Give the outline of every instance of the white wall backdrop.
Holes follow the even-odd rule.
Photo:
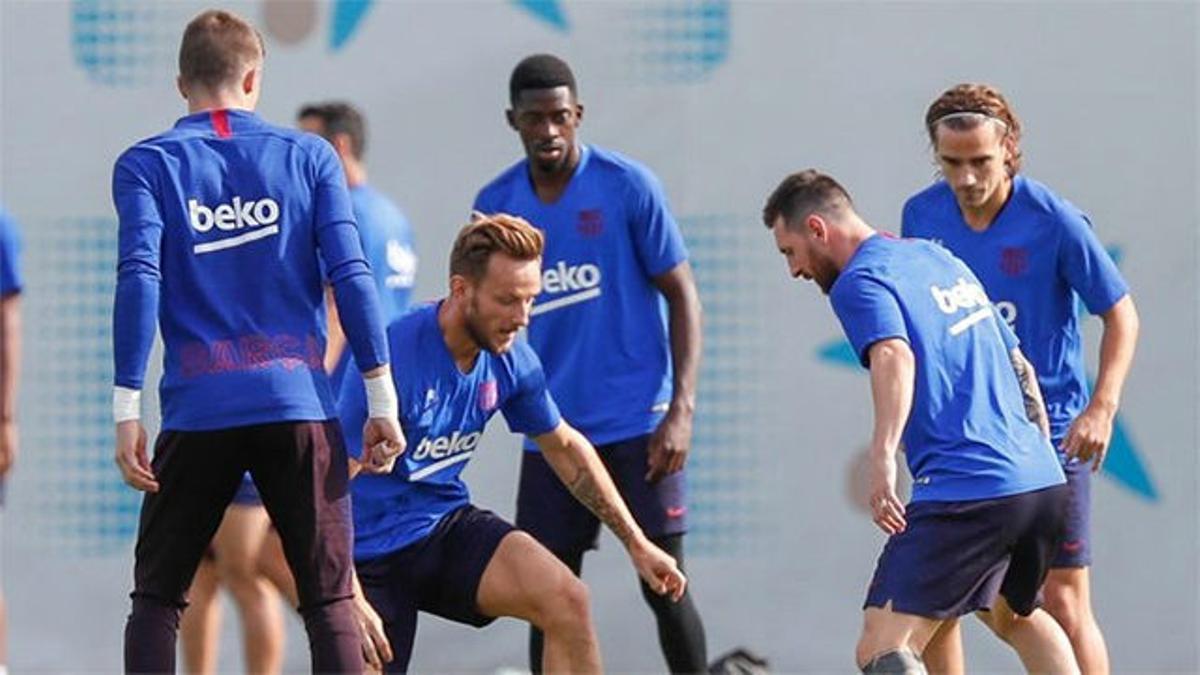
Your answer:
[[[582,138],[638,157],[659,172],[686,233],[706,307],[706,353],[692,466],[694,523],[687,560],[713,653],[746,643],[784,672],[850,671],[864,588],[883,539],[848,497],[850,461],[866,440],[871,418],[866,377],[841,358],[839,328],[817,290],[789,280],[758,215],[763,199],[785,173],[813,165],[840,178],[871,222],[894,231],[903,199],[932,180],[934,170],[921,124],[926,105],[945,88],[968,79],[1002,87],[1026,125],[1026,170],[1087,210],[1133,287],[1144,327],[1109,466],[1095,488],[1094,596],[1117,672],[1196,672],[1198,661],[1197,372],[1197,5],[1193,3],[886,3],[681,1],[632,3],[541,0],[450,2],[259,0],[230,6],[261,25],[269,47],[261,114],[286,125],[303,102],[337,97],[352,100],[368,114],[370,180],[399,201],[416,226],[421,259],[418,297],[440,294],[449,244],[479,187],[520,155],[518,140],[503,122],[508,72],[520,57],[535,51],[557,52],[574,66],[587,111]],[[20,403],[23,449],[4,516],[3,566],[10,611],[10,666],[14,672],[110,672],[118,670],[138,501],[112,466],[108,402],[111,367],[109,328],[116,228],[108,193],[111,163],[123,148],[170,125],[186,111],[174,88],[174,57],[183,25],[203,3],[141,0],[0,1],[0,199],[22,225],[26,242],[26,361]],[[662,671],[652,623],[614,539],[586,563],[607,665],[612,671]],[[524,627],[507,621],[481,632],[427,618],[419,632],[414,671],[475,672],[525,664]],[[478,503],[512,514],[519,445],[499,424],[467,474]],[[1015,670],[1018,660],[973,624],[966,645],[973,671]],[[308,663],[299,622],[289,623],[288,668],[303,671]],[[228,610],[221,669],[241,668],[234,616]],[[1088,322],[1089,357],[1094,365],[1098,321]]]

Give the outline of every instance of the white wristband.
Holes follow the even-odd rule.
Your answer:
[[[390,374],[386,373],[372,378],[364,378],[367,402],[368,418],[386,418],[395,419],[399,418],[398,401]]]
[[[126,421],[140,419],[141,397],[142,391],[123,387],[115,386],[113,390],[112,404],[114,423],[120,423]]]

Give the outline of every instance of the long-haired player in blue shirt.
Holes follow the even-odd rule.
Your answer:
[[[960,84],[944,92],[929,108],[924,121],[943,178],[909,199],[903,210],[902,235],[936,240],[969,265],[1019,339],[1038,376],[1048,410],[1051,433],[1072,493],[1065,536],[1045,583],[1045,606],[1069,635],[1082,671],[1102,675],[1110,670],[1105,640],[1092,611],[1090,596],[1091,534],[1091,476],[1100,469],[1110,441],[1121,391],[1132,361],[1138,333],[1138,317],[1128,286],[1096,235],[1086,214],[1041,183],[1021,173],[1021,122],[999,90],[985,84]],[[1089,312],[1101,316],[1104,325],[1095,390],[1089,395],[1083,360],[1083,344],[1077,307],[1079,299]],[[961,641],[956,630],[949,630],[929,649],[930,662],[945,670],[961,670]]]
[[[132,608],[125,630],[125,668],[131,672],[173,672],[176,634],[188,584],[246,470],[250,472],[281,538],[294,577],[316,672],[361,672],[364,654],[363,625],[379,629],[365,602],[354,603],[347,455],[323,364],[325,338],[322,261],[330,279],[355,358],[366,379],[370,411],[363,433],[369,471],[388,471],[404,447],[374,284],[359,242],[342,169],[329,144],[317,136],[267,124],[253,112],[259,98],[264,51],[261,37],[249,23],[229,12],[209,10],[189,22],[180,46],[178,86],[190,112],[168,131],[135,144],[117,159],[112,194],[119,218],[118,275],[114,309],[116,461],[127,484],[145,492],[136,546]],[[156,326],[165,346],[160,395],[163,422],[151,464],[146,453],[146,433],[140,422],[140,393]]]

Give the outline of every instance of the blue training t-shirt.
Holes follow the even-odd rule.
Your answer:
[[[1025,415],[1023,399],[1009,354],[1019,343],[996,313],[978,280],[964,264],[938,246],[921,240],[901,240],[881,235],[868,238],[854,254],[830,290],[830,301],[862,365],[869,367],[869,347],[883,339],[903,338],[914,352],[916,369],[912,407],[903,435],[908,468],[913,477],[912,501],[965,501],[994,498],[1040,489],[1065,482],[1062,470],[1048,440]]]
[[[386,341],[371,273],[362,252],[341,165],[331,146],[318,136],[267,124],[251,111],[213,110],[182,117],[171,130],[136,144],[118,158],[113,175],[113,196],[119,220],[117,284],[114,307],[115,385],[141,390],[157,322],[165,347],[160,394],[163,430],[205,430],[274,422],[332,419],[336,414],[323,365],[325,345],[324,291],[319,256],[332,283],[351,348],[362,371],[387,363]]]
[[[664,299],[652,280],[688,259],[680,229],[670,211],[660,183],[647,168],[621,155],[592,146],[582,146],[579,165],[561,197],[554,204],[542,204],[532,184],[527,160],[521,160],[481,190],[474,204],[475,211],[519,215],[544,232],[543,289],[533,309],[527,337],[546,368],[549,387],[566,420],[599,446],[648,433],[656,427],[668,407],[672,392],[672,370]],[[527,440],[526,449],[537,449]]]
[[[1035,181],[1017,174],[1009,200],[988,228],[977,232],[965,224],[951,187],[943,180],[910,198],[903,208],[902,236],[930,239],[943,245],[972,269],[1001,314],[1021,340],[1023,350],[1035,368],[1048,411],[1052,437],[1061,441],[1073,419],[1086,407],[1089,399],[1075,297],[1080,297],[1090,313],[1103,314],[1128,293],[1129,288],[1091,228],[1089,220],[1079,209]]]
[[[442,518],[470,502],[469,492],[460,474],[475,452],[487,422],[499,409],[513,432],[535,436],[553,431],[560,422],[559,412],[547,389],[539,358],[524,340],[518,339],[507,353],[498,355],[482,350],[469,374],[459,370],[447,346],[437,319],[439,303],[419,306],[387,329],[388,343],[394,359],[392,372],[400,403],[400,419],[408,446],[390,475],[361,474],[351,482],[356,560],[371,559],[396,551],[427,536]],[[366,419],[365,393],[361,377],[347,377],[340,399],[341,419],[349,452],[357,458],[362,453],[362,429]]]
[[[21,272],[21,245],[20,234],[16,224],[4,210],[0,208],[0,297],[20,293],[23,287],[23,278]]]
[[[368,184],[360,184],[350,188],[350,195],[364,253],[370,265],[377,291],[384,325],[389,325],[403,315],[409,307],[416,276],[418,261],[415,251],[413,232],[409,222],[393,201]],[[341,390],[342,383],[349,369],[351,358],[350,350],[344,350],[330,378],[331,389],[336,396]]]

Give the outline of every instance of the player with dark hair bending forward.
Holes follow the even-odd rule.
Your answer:
[[[1044,588],[1045,608],[1065,629],[1084,674],[1105,675],[1110,670],[1104,637],[1093,614],[1090,600],[1091,530],[1091,476],[1101,468],[1110,441],[1121,392],[1135,352],[1139,320],[1128,286],[1096,235],[1086,215],[1045,186],[1021,173],[1021,123],[999,90],[984,84],[959,84],[940,95],[927,109],[925,124],[943,179],[910,198],[903,209],[902,235],[937,240],[974,271],[1035,366],[1046,402],[1051,436],[1071,490],[1066,535],[1055,556]],[[1096,386],[1090,399],[1085,375],[1077,298],[1103,321]],[[963,671],[960,632],[952,627],[930,646],[929,657],[947,672]]]
[[[1063,629],[1038,605],[1038,592],[1063,534],[1068,489],[1049,440],[1045,410],[1032,368],[1020,352],[1015,336],[997,315],[974,274],[960,261],[933,243],[881,236],[858,216],[846,191],[833,178],[811,170],[787,176],[770,196],[762,213],[792,276],[815,281],[827,295],[860,362],[869,369],[874,410],[874,428],[870,444],[870,502],[874,522],[889,535],[865,599],[863,631],[856,650],[856,662],[864,673],[925,673],[921,654],[942,623],[974,610],[1014,647],[1030,673],[1078,673],[1075,660]],[[896,494],[897,453],[902,443],[913,480],[913,497],[906,507]]]
[[[475,210],[523,215],[546,236],[544,282],[528,334],[530,343],[547,368],[548,386],[567,421],[594,444],[642,530],[683,565],[684,537],[687,530],[686,465],[691,442],[697,377],[701,351],[701,306],[680,229],[669,208],[660,182],[647,167],[615,152],[579,142],[577,134],[583,115],[573,72],[563,60],[541,53],[519,61],[510,76],[508,123],[518,134],[527,155],[478,192]],[[565,490],[531,439],[526,441],[518,494],[517,522],[579,575],[586,550],[596,547],[600,523]],[[707,671],[706,635],[691,593],[672,603],[642,584],[642,595],[655,616],[661,650],[671,673],[691,673]],[[533,629],[530,641],[531,669],[539,671],[540,635]]]
[[[652,591],[678,601],[687,584],[672,558],[647,539],[624,504],[590,442],[562,419],[547,389],[540,361],[518,334],[528,323],[533,300],[541,291],[542,234],[521,219],[499,214],[479,217],[459,232],[450,259],[449,295],[441,301],[419,307],[388,327],[388,344],[395,363],[395,383],[409,449],[389,475],[361,476],[352,481],[356,564],[366,597],[380,614],[394,657],[386,667],[389,672],[406,672],[410,660],[418,610],[481,628],[499,616],[517,617],[539,627],[546,634],[542,659],[547,671],[559,673],[600,673],[602,668],[585,585],[546,548],[493,513],[473,506],[461,473],[477,449],[486,423],[498,411],[503,413],[511,430],[534,438],[560,480],[572,495],[610,528],[627,549],[636,570]],[[361,378],[347,378],[339,405],[348,434],[367,416]]]

